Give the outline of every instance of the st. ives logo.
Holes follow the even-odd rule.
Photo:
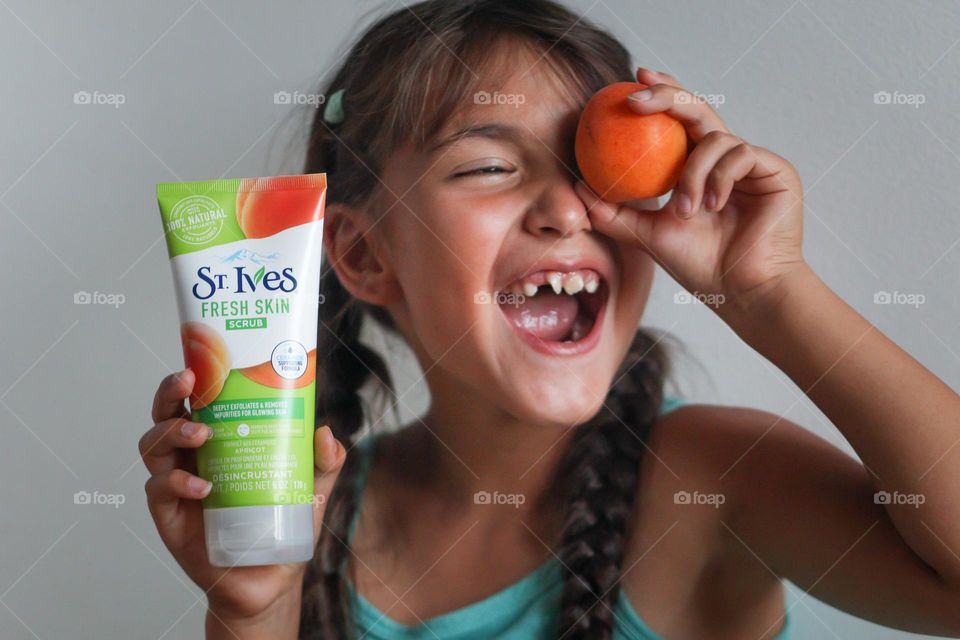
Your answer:
[[[221,206],[212,198],[201,195],[193,195],[180,200],[172,209],[166,224],[166,231],[174,233],[177,238],[188,244],[203,244],[212,240],[220,233],[227,215]]]
[[[292,267],[286,267],[279,271],[275,270],[267,270],[266,266],[261,265],[256,271],[245,266],[236,266],[225,273],[214,273],[212,267],[204,266],[198,268],[197,275],[198,281],[192,286],[192,293],[198,300],[207,300],[220,291],[231,291],[237,294],[253,293],[261,289],[271,292],[281,291],[287,293],[294,291],[297,286],[297,281],[294,275]]]

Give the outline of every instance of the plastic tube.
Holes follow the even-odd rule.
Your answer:
[[[205,539],[210,563],[219,567],[303,562],[313,556],[313,449],[317,320],[326,174],[302,175],[157,184],[157,195],[174,278],[185,364],[197,377],[190,401],[191,419],[211,426],[215,435],[197,450],[197,474],[213,483],[212,491],[203,500]]]

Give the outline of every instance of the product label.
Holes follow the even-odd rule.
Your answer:
[[[317,320],[325,179],[322,174],[301,176],[168,184],[158,185],[158,194],[176,287],[185,364],[194,371],[197,381],[190,399],[192,419],[210,425],[215,435],[197,451],[198,475],[213,482],[213,489],[203,502],[204,508],[310,503],[313,496],[313,449]]]

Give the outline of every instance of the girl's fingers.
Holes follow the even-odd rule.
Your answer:
[[[637,71],[636,76],[638,82],[648,85],[661,84],[666,84],[680,88],[681,86],[678,80],[666,73],[649,69],[641,66]]]
[[[708,209],[715,211],[721,210],[726,203],[736,182],[749,175],[758,163],[758,156],[747,144],[733,145],[712,169],[706,179],[706,195],[705,201]]]
[[[619,241],[648,249],[649,240],[657,213],[634,209],[630,207],[620,206],[603,200],[582,181],[578,181],[574,188],[586,206],[588,216],[594,229]]]
[[[315,454],[314,501],[315,534],[319,535],[323,515],[327,501],[334,487],[337,478],[346,458],[346,449],[334,436],[329,426],[323,426],[315,431]]]
[[[715,111],[702,99],[679,87],[666,84],[656,84],[629,96],[627,100],[630,109],[637,113],[645,115],[656,113],[666,113],[681,122],[693,142],[697,143],[713,130],[728,132],[726,125]]]
[[[707,179],[715,169],[719,161],[733,149],[747,146],[740,139],[730,134],[719,131],[714,131],[707,135],[691,152],[685,164],[678,182],[672,195],[669,208],[679,217],[686,219],[693,217],[702,206],[709,210],[717,210],[716,202],[709,199],[716,195],[716,191],[707,190]]]
[[[180,514],[178,508],[180,499],[199,500],[208,495],[212,487],[212,483],[181,469],[175,469],[162,473],[152,475],[145,483],[145,489],[149,510],[162,536],[167,542],[170,534],[176,530],[177,519]]]
[[[148,430],[141,438],[139,442],[139,451],[146,467],[151,474],[166,473],[178,466],[177,461],[176,450],[181,448],[194,449],[206,442],[212,435],[212,429],[204,424],[191,422],[182,418],[173,418],[161,422]]]
[[[177,373],[171,374],[164,378],[160,384],[154,398],[151,415],[154,423],[158,423],[166,419],[185,416],[186,412],[184,401],[191,393],[195,380],[194,374],[189,368]]]

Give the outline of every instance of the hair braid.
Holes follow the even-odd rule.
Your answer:
[[[601,410],[593,419],[578,428],[559,470],[558,484],[565,497],[565,517],[559,554],[565,573],[561,607],[560,636],[566,640],[584,639],[603,640],[611,637],[613,626],[613,607],[619,592],[619,580],[630,520],[633,513],[640,463],[647,434],[659,411],[666,360],[662,349],[646,332],[638,331]]]
[[[364,424],[364,405],[359,391],[371,379],[384,390],[393,389],[385,361],[373,350],[361,342],[360,335],[366,313],[360,302],[352,298],[325,261],[320,290],[321,296],[318,335],[318,363],[317,406],[318,424],[329,424],[336,438],[349,445]],[[348,532],[358,504],[355,481],[359,458],[349,454],[328,501],[317,550],[304,576],[300,636],[301,640],[347,638],[349,626],[346,622],[350,606],[345,596],[344,578],[349,550]]]

